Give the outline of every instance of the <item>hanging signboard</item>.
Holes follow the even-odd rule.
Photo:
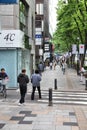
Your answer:
[[[0,4],[17,4],[18,2],[18,0],[0,0]]]
[[[43,54],[43,49],[39,49],[39,55],[42,56]]]
[[[35,37],[35,44],[37,45],[41,45],[42,43],[42,36],[41,32],[36,32]]]
[[[79,47],[79,54],[84,54],[84,44],[80,44]]]

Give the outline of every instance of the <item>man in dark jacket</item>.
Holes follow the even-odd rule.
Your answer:
[[[20,93],[21,97],[19,103],[19,105],[23,104],[25,101],[25,95],[27,91],[27,83],[29,83],[29,78],[27,74],[26,76],[26,69],[22,69],[22,72],[18,75],[17,80],[18,84],[19,82]]]

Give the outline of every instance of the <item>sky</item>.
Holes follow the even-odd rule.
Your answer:
[[[58,0],[50,0],[49,11],[49,21],[50,31],[52,35],[54,31],[55,33],[56,27],[56,22],[57,24],[56,17],[56,9]]]

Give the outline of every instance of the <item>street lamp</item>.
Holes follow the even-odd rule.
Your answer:
[[[80,64],[79,57],[79,46],[78,48],[79,42],[79,37],[77,37],[77,42],[78,40],[77,47],[77,75],[79,75],[79,68]]]

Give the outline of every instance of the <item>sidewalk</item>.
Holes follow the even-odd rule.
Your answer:
[[[87,105],[74,105],[58,104],[54,104],[53,102],[53,106],[49,106],[48,103],[42,103],[44,102],[39,103],[38,98],[38,94],[36,91],[35,96],[35,100],[33,101],[30,100],[31,88],[31,83],[29,83],[28,91],[26,99],[26,105],[24,106],[18,106],[19,94],[19,92],[14,90],[8,90],[8,96],[6,100],[2,98],[0,100],[0,129],[3,130],[47,130],[87,130]],[[57,91],[77,91],[81,92],[86,93],[85,89],[85,85],[82,85],[80,82],[80,78],[81,77],[77,76],[76,71],[71,69],[67,69],[65,75],[63,75],[60,67],[58,65],[56,69],[57,70],[51,70],[48,68],[45,69],[47,70],[43,72],[42,77],[41,85],[42,95],[42,100],[43,100],[45,95],[44,91],[46,91],[47,94],[50,87],[51,88],[55,91],[54,88],[54,79],[57,79]]]

